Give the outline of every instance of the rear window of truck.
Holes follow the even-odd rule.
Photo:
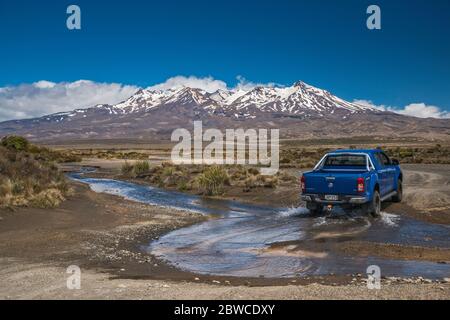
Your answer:
[[[366,156],[364,155],[352,155],[340,154],[338,155],[328,155],[325,161],[324,166],[325,167],[366,167]]]

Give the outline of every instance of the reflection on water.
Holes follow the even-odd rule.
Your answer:
[[[154,205],[192,211],[216,217],[203,223],[173,231],[148,245],[148,251],[181,269],[203,274],[209,274],[256,277],[290,277],[302,275],[309,275],[365,273],[367,267],[374,264],[380,266],[383,276],[422,276],[430,278],[447,277],[450,273],[450,265],[427,262],[391,260],[374,257],[357,257],[345,255],[335,250],[335,244],[353,240],[448,248],[450,231],[448,226],[429,224],[385,212],[380,219],[374,219],[358,214],[351,215],[335,212],[328,216],[311,216],[305,208],[283,209],[244,204],[235,201],[209,200],[193,195],[163,190],[157,188],[108,179],[85,178],[78,174],[71,174],[70,177],[88,184],[94,191],[123,196],[128,199]]]

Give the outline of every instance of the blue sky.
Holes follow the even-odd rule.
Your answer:
[[[144,87],[163,82],[168,78],[179,75],[202,77],[210,76],[224,81],[230,86],[234,86],[239,75],[255,83],[273,82],[288,86],[297,80],[302,80],[315,86],[326,89],[347,100],[364,99],[376,104],[401,108],[411,103],[422,103],[450,111],[450,0],[412,0],[378,1],[352,0],[333,1],[267,0],[241,0],[139,1],[73,0],[5,1],[0,1],[0,87],[13,86],[40,81],[65,82],[87,79],[95,82],[118,83]],[[66,7],[71,4],[79,4],[82,14],[82,31],[69,31],[66,27]],[[373,31],[366,29],[366,8],[371,4],[380,5],[382,15],[382,29]]]

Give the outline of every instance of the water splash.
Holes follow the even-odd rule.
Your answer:
[[[400,220],[400,216],[398,215],[385,212],[381,212],[380,214],[381,220],[384,224],[390,227],[397,227]]]
[[[287,208],[279,212],[278,215],[282,217],[287,217],[302,216],[310,214],[310,212],[307,208],[303,207],[289,207],[291,208]]]

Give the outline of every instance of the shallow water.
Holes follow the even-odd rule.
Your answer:
[[[147,251],[183,270],[204,274],[255,277],[289,277],[309,275],[343,274],[358,273],[365,274],[368,265],[379,265],[383,276],[422,276],[428,278],[441,278],[450,276],[450,265],[430,262],[392,260],[374,257],[361,257],[347,256],[333,249],[335,243],[354,240],[449,248],[450,227],[444,225],[430,224],[405,217],[384,212],[380,218],[375,219],[359,214],[346,214],[337,210],[324,216],[311,216],[306,208],[276,208],[245,204],[234,201],[204,199],[198,196],[164,190],[132,183],[108,179],[86,178],[79,174],[71,174],[70,178],[89,184],[92,190],[121,196],[128,199],[149,204],[196,212],[207,215],[212,215],[213,219],[189,227],[176,230],[149,244]]]

